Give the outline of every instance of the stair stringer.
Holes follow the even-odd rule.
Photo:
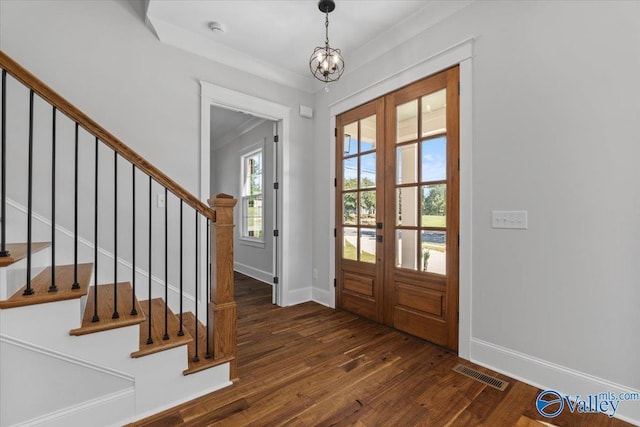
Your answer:
[[[6,426],[29,425],[95,425],[95,420],[99,420],[102,425],[116,424],[125,416],[135,414],[134,395],[135,397],[134,377],[118,371],[6,335],[0,333],[0,370],[2,377],[0,384],[0,425]]]
[[[229,380],[229,364],[224,364],[187,376],[182,373],[187,367],[187,344],[140,358],[131,358],[130,354],[139,348],[139,326],[135,325],[79,336],[70,336],[69,331],[80,326],[84,303],[79,299],[49,303],[0,310],[0,333],[9,340],[13,340],[72,361],[81,361],[86,364],[121,373],[133,379],[132,392],[107,390],[101,396],[74,406],[57,408],[48,414],[38,415],[35,425],[42,421],[46,424],[55,423],[62,425],[97,425],[94,416],[113,403],[125,408],[129,405],[134,408],[131,412],[122,412],[117,424],[139,419],[232,384]],[[55,382],[33,380],[32,386],[56,395],[57,391]],[[75,423],[86,413],[93,418],[91,424]],[[2,374],[17,362],[2,360]],[[112,424],[105,421],[102,425]],[[65,368],[57,367],[58,371]],[[10,413],[12,408],[6,408]]]

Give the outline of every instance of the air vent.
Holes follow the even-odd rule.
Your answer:
[[[490,376],[483,373],[472,368],[470,368],[461,364],[459,364],[451,370],[483,383],[489,386],[497,389],[503,392],[508,387],[509,383],[501,380],[495,377]]]

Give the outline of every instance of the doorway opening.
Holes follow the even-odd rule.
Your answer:
[[[210,194],[228,193],[238,200],[235,212],[234,249],[234,270],[245,275],[269,284],[273,284],[277,264],[276,239],[275,233],[277,218],[277,191],[272,184],[276,182],[277,168],[277,144],[274,140],[277,134],[278,122],[243,112],[235,111],[216,106],[210,106]]]
[[[281,238],[286,222],[286,212],[282,212],[282,206],[288,202],[286,163],[282,161],[288,159],[289,121],[290,108],[276,103],[201,81],[201,172],[200,195],[205,200],[217,192],[229,193],[236,189],[233,195],[238,201],[235,220],[236,228],[236,251],[246,252],[234,267],[243,273],[273,285],[272,303],[282,306],[286,304],[288,292],[288,247]],[[235,140],[245,139],[240,150],[232,145],[233,131],[211,132],[214,124],[217,130],[225,120],[237,121]],[[219,167],[214,171],[212,167],[217,161],[211,154],[217,151],[220,156],[231,156],[235,149],[234,159],[222,165],[228,169],[221,178]],[[220,140],[216,145],[212,145],[212,136]],[[220,186],[222,180],[230,181],[228,185]],[[252,258],[261,252],[259,262]],[[266,262],[271,256],[271,263]]]

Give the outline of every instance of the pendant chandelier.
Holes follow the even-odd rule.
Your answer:
[[[318,5],[319,10],[325,14],[325,45],[315,48],[310,58],[309,66],[311,71],[315,78],[327,84],[338,80],[341,76],[344,70],[344,61],[342,57],[340,49],[335,49],[330,47],[328,33],[329,21],[328,16],[335,8],[335,4],[333,0],[320,0]]]

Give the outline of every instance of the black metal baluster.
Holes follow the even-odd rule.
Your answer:
[[[136,217],[136,213],[135,180],[135,171],[136,169],[135,164],[132,164],[132,233],[131,237],[132,241],[132,290],[132,308],[130,313],[133,317],[138,314],[136,308],[136,278],[135,259],[136,251],[135,238],[136,230],[135,223]]]
[[[2,162],[0,167],[1,185],[1,189],[0,214],[2,218],[0,234],[0,257],[8,257],[10,254],[6,247],[6,77],[7,73],[6,70],[2,70],[2,96],[1,100],[2,108],[2,112],[0,128],[1,150]]]
[[[120,317],[118,311],[118,296],[117,292],[118,288],[117,275],[117,267],[118,263],[117,250],[117,239],[118,235],[117,230],[117,221],[118,215],[117,206],[118,200],[117,196],[118,192],[117,167],[118,155],[116,151],[114,151],[114,311],[112,315],[112,319],[116,319]]]
[[[208,309],[209,303],[210,281],[210,248],[209,244],[210,240],[209,236],[210,230],[210,221],[208,217],[206,220],[206,259],[206,284],[205,282],[206,290],[206,296],[205,305]],[[209,333],[210,335],[209,322],[209,313],[207,309],[206,326],[206,349],[205,358],[209,360],[212,356],[210,350],[210,340]]]
[[[33,172],[33,121],[34,99],[34,91],[30,89],[29,120],[28,153],[28,174],[27,215],[27,262],[26,271],[27,275],[26,280],[26,288],[22,295],[32,295],[34,292],[31,286],[31,282],[32,240],[32,202]]]
[[[58,290],[56,285],[55,262],[55,242],[56,220],[55,215],[56,211],[56,207],[55,203],[56,199],[56,137],[56,107],[54,106],[52,111],[52,162],[51,185],[52,202],[51,225],[51,283],[48,292],[57,292]]]
[[[76,121],[75,126],[74,169],[75,170],[74,175],[74,281],[71,289],[79,289],[80,287],[78,280],[78,191],[79,147],[79,125]]]
[[[195,354],[191,361],[195,362],[199,362],[198,349],[198,289],[199,285],[198,280],[198,223],[198,213],[199,212],[195,211],[195,301],[195,333],[194,337],[195,345]]]
[[[98,195],[99,153],[99,142],[98,137],[95,137],[95,167],[94,190],[94,267],[94,314],[92,320],[94,323],[99,321],[98,310]]]
[[[169,340],[168,327],[168,201],[167,197],[168,193],[166,186],[164,192],[165,221],[164,227],[165,237],[165,290],[165,306],[164,321],[165,331],[163,336],[163,340]]]
[[[149,238],[148,236],[149,245],[148,252],[149,250],[149,260],[148,275],[149,279],[148,284],[148,316],[149,320],[148,325],[148,337],[146,343],[148,345],[152,344],[153,340],[151,335],[152,325],[151,301],[152,295],[152,178],[153,177],[149,176]]]
[[[183,325],[183,201],[181,198],[180,203],[180,244],[179,242],[180,250],[179,260],[180,268],[179,266],[180,282],[180,327],[177,336],[184,336]]]

